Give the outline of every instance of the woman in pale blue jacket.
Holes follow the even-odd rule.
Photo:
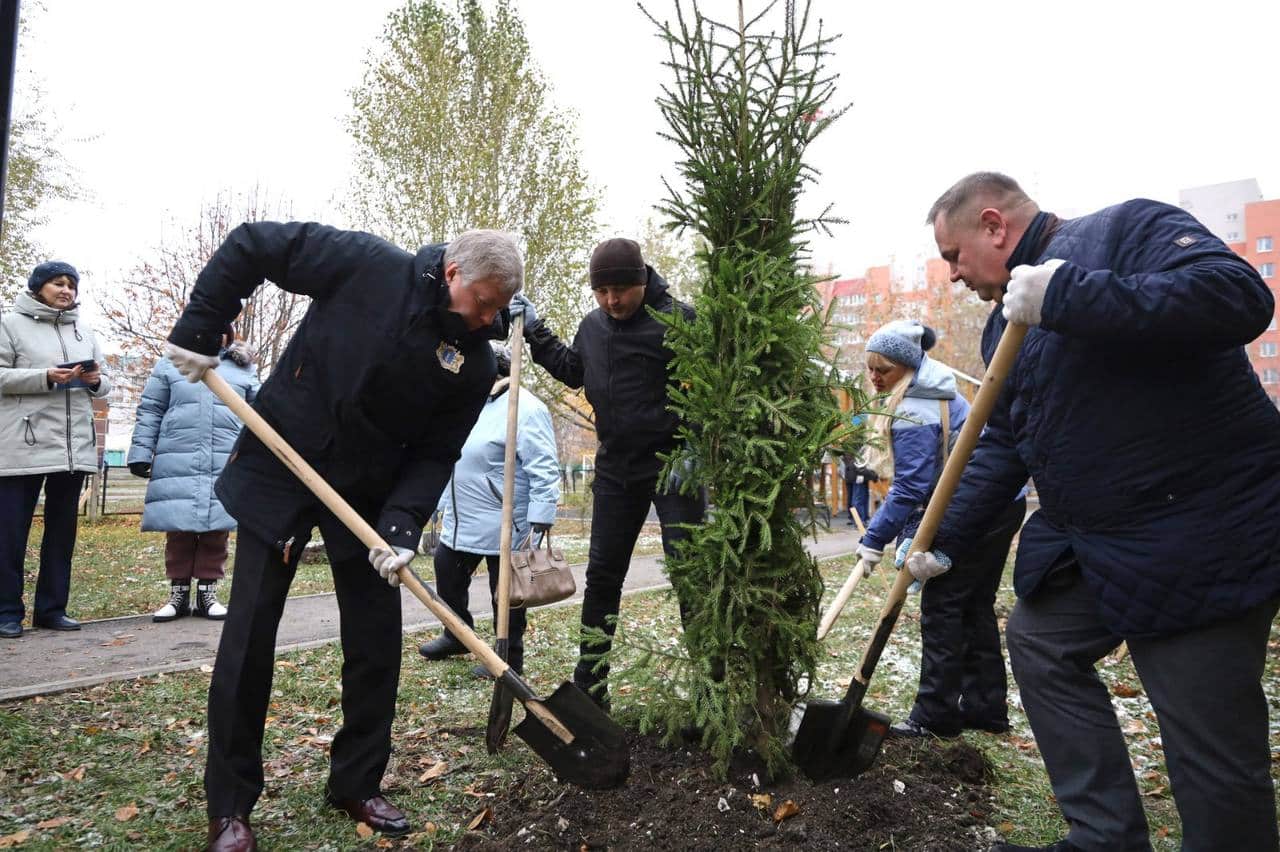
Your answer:
[[[504,345],[493,344],[498,358],[498,379],[455,464],[454,473],[438,502],[443,521],[433,559],[439,595],[470,627],[475,625],[467,605],[470,581],[482,557],[486,561],[495,614],[499,563],[510,364],[510,354]],[[552,421],[546,405],[530,392],[521,388],[519,397],[512,544],[518,548],[528,536],[546,534],[553,524],[560,491],[559,467]],[[510,610],[508,663],[519,673],[523,673],[523,634],[526,622],[524,609]],[[446,629],[440,636],[421,645],[420,653],[430,661],[467,653],[464,645]]]
[[[155,622],[168,622],[190,614],[221,621],[228,611],[216,598],[216,584],[224,575],[229,533],[237,525],[214,494],[214,482],[224,467],[240,429],[240,420],[202,383],[187,382],[167,357],[157,361],[139,402],[127,465],[135,475],[149,479],[141,525],[143,531],[166,531],[165,571],[170,583],[170,599],[152,615]],[[217,373],[251,404],[259,388],[252,349],[234,338],[234,329],[228,327]],[[191,584],[194,578],[197,584],[193,600]]]

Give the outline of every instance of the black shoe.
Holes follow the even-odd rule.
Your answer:
[[[964,721],[963,728],[967,730],[977,730],[999,735],[1006,734],[1010,731],[1010,726],[1007,721]]]
[[[77,631],[82,628],[79,622],[64,615],[41,619],[33,621],[36,627],[58,631]]]
[[[455,656],[459,656],[467,653],[467,648],[450,634],[444,633],[436,638],[420,645],[419,653],[428,660],[437,661]]]
[[[4,622],[0,622],[0,638],[17,638],[22,636],[23,630],[21,623],[16,621],[8,621]]]
[[[227,616],[227,609],[218,601],[216,593],[216,581],[200,581],[197,586],[197,590],[192,602],[192,614],[199,617],[217,621],[225,620]]]
[[[889,736],[899,738],[918,738],[927,737],[950,738],[958,737],[959,733],[941,733],[923,726],[911,718],[907,718],[901,722],[890,725]]]
[[[171,584],[171,593],[167,603],[153,613],[152,620],[156,623],[166,623],[187,616],[190,610],[190,584],[176,584]]]
[[[1047,846],[1028,846],[1012,844],[997,844],[990,847],[989,852],[1080,852],[1079,848],[1064,839]]]

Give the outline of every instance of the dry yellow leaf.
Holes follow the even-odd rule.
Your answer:
[[[115,820],[123,822],[133,819],[139,813],[139,809],[132,803],[118,808],[115,813]]]
[[[765,793],[759,794],[750,794],[749,799],[755,808],[762,811],[766,811],[772,806],[772,798],[771,794]]]
[[[0,837],[0,848],[8,848],[22,844],[33,834],[29,828],[16,833]]]
[[[46,830],[56,828],[62,826],[70,821],[70,817],[65,816],[61,816],[39,822],[36,826],[37,829]]]
[[[441,776],[448,771],[448,766],[446,761],[441,761],[436,763],[422,774],[419,778],[419,783],[425,783]]]
[[[356,834],[363,839],[371,837],[374,833],[373,829],[367,824],[363,822],[359,822],[356,826]]]
[[[468,825],[467,831],[475,830],[482,826],[492,815],[492,808],[486,807],[474,816]]]
[[[775,811],[773,816],[774,822],[779,822],[792,817],[800,813],[800,807],[793,801],[787,798]]]

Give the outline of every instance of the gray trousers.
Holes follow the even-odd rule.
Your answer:
[[[1270,626],[1280,606],[1275,599],[1228,621],[1170,636],[1128,640],[1131,658],[1157,716],[1173,795],[1181,818],[1184,852],[1278,850],[1275,793],[1271,777],[1267,702],[1261,686]],[[1007,623],[1006,636],[1012,671],[1060,808],[1070,827],[1068,841],[1082,850],[1150,850],[1149,833],[1127,747],[1112,706],[1109,691],[1097,675],[1094,664],[1122,641],[1103,624],[1093,595],[1084,582],[1077,565],[1056,570],[1031,597],[1019,599]]]

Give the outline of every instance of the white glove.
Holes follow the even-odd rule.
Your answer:
[[[1047,288],[1056,270],[1064,261],[1059,259],[1052,259],[1036,266],[1020,265],[1014,268],[1003,299],[1003,316],[1008,322],[1031,326],[1038,325],[1041,320],[1041,311]]]
[[[864,576],[868,577],[879,564],[883,556],[883,551],[874,549],[866,545],[860,544],[856,551],[859,558],[863,560],[864,566]]]
[[[171,343],[165,343],[165,353],[183,377],[193,384],[201,381],[205,372],[218,366],[220,359],[216,356],[203,355],[175,345]]]
[[[400,585],[399,569],[408,565],[416,555],[416,551],[407,548],[395,547],[389,549],[378,547],[370,550],[368,558],[370,563],[381,577],[387,581],[390,586],[394,588]]]
[[[524,318],[524,326],[526,329],[535,322],[538,318],[537,310],[531,301],[522,293],[516,293],[511,299],[509,306],[509,311],[513,320],[518,316],[523,314]]]
[[[910,555],[906,561],[907,569],[914,578],[919,581],[926,581],[947,572],[952,566],[951,560],[944,553],[935,551],[925,551]]]

